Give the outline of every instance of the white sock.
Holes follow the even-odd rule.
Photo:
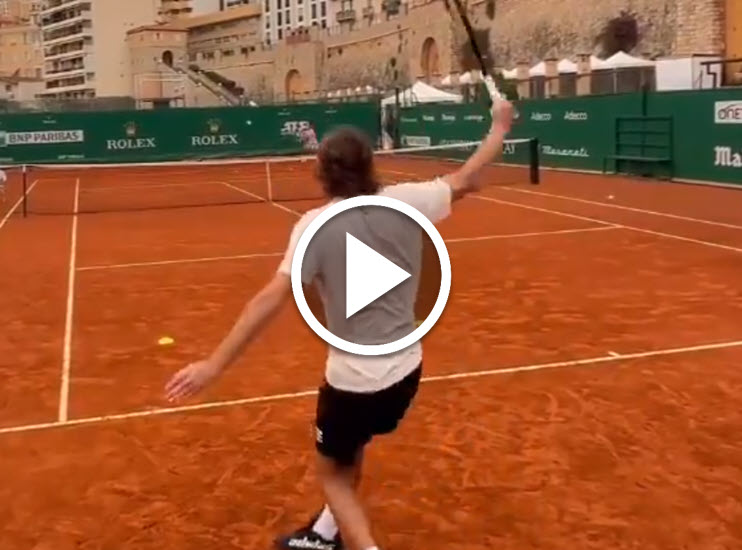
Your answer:
[[[381,550],[376,546],[368,548],[365,550]]]
[[[332,514],[328,506],[326,504],[320,515],[313,526],[312,530],[327,540],[332,540],[338,535],[338,527]],[[371,550],[379,550],[377,549],[368,549]]]

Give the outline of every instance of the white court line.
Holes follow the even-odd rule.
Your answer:
[[[541,232],[536,232],[513,234],[506,234],[475,237],[460,238],[445,240],[446,244],[454,243],[482,241],[515,238],[521,238],[542,236],[557,235],[572,234],[620,229],[620,227],[613,225],[602,225],[598,227],[560,230]]]
[[[487,370],[473,371],[426,377],[422,378],[423,383],[469,379],[519,373],[560,369],[574,367],[597,366],[604,364],[639,359],[742,347],[742,340],[692,346],[613,355],[607,355],[589,358],[518,366]],[[75,419],[63,421],[24,425],[14,427],[0,428],[0,434],[18,433],[65,427],[103,423],[111,421],[132,419],[222,408],[289,400],[317,395],[317,390],[305,390],[299,392],[275,394],[239,399],[163,408],[157,408],[141,411]]]
[[[217,185],[222,184],[222,182],[216,181],[196,181],[188,183],[154,184],[148,184],[144,183],[136,185],[115,185],[99,186],[88,188],[82,188],[81,191],[82,194],[123,190],[144,191],[161,188],[176,188],[207,185]]]
[[[284,253],[278,252],[273,253],[259,253],[239,255],[196,258],[145,262],[99,265],[80,267],[76,271],[85,271],[104,270],[128,268],[154,266],[177,265],[181,264],[200,263],[246,259],[274,257],[284,256]]]
[[[553,198],[569,201],[587,204],[603,206],[628,211],[692,222],[734,229],[738,229],[742,230],[742,226],[721,222],[655,211],[640,208],[583,199],[567,196],[549,193],[539,192],[509,187],[497,188],[506,191]]]
[[[66,307],[64,334],[62,371],[59,402],[58,422],[66,422],[68,418],[72,341],[75,286],[78,222],[80,178],[76,178],[71,234],[68,279],[68,283]]]
[[[275,202],[269,202],[264,198],[258,195],[240,188],[229,183],[225,182],[217,182],[246,195],[250,196],[257,199],[261,202],[268,203],[291,214],[295,216],[300,217],[302,214],[297,211]]]
[[[88,271],[107,270],[131,268],[199,263],[277,257],[283,257],[284,252],[274,252],[272,253],[259,253],[239,255],[180,259],[172,260],[98,265],[78,267],[76,271]],[[476,237],[469,237],[450,239],[444,241],[448,244],[494,240],[498,240],[570,234],[620,229],[617,225],[602,225],[598,227],[580,228],[550,231],[509,234],[499,234]]]
[[[605,220],[567,213],[561,211],[542,208],[515,202],[501,200],[479,195],[476,195],[471,197],[480,200],[487,201],[537,211],[585,221],[589,221],[606,225],[613,225],[616,227],[652,235],[706,246],[735,252],[742,253],[742,248],[735,247],[714,242],[686,237],[674,234],[665,233],[623,224],[614,224]]]
[[[0,229],[2,229],[10,218],[15,212],[23,202],[24,198],[23,194],[13,205],[10,209],[0,221]],[[32,183],[28,188],[25,196],[29,195],[39,180],[37,179],[32,182]]]

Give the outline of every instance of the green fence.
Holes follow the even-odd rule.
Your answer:
[[[700,91],[643,93],[523,101],[518,103],[520,118],[510,137],[534,137],[540,140],[542,166],[569,169],[602,171],[606,167],[660,175],[672,173],[675,178],[738,184],[742,185],[742,88]],[[464,105],[425,105],[402,109],[400,116],[400,133],[403,144],[421,145],[481,139],[490,124],[485,106],[468,104]],[[617,129],[621,129],[619,121],[629,119],[639,121],[644,142],[641,154],[646,154],[651,145],[658,146],[651,156],[670,154],[670,167],[660,167],[656,170],[647,163],[612,161],[611,156],[626,154],[626,142],[617,140]],[[669,147],[668,151],[661,150],[665,143]],[[632,130],[624,128],[619,134]]]
[[[377,103],[352,103],[235,108],[183,109],[86,113],[29,114],[0,115],[0,163],[131,162],[301,153],[303,148],[301,138],[311,127],[320,139],[332,127],[342,124],[351,124],[367,132],[374,141],[379,137],[379,108]]]
[[[703,91],[686,91],[649,94],[647,100],[647,113],[658,116],[671,116],[673,120],[674,170],[677,178],[706,181],[722,182],[742,185],[742,88]]]

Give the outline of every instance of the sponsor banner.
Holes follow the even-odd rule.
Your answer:
[[[725,101],[715,102],[714,107],[714,120],[716,124],[742,124],[742,99],[735,101]]]
[[[435,116],[427,115],[422,115],[422,118],[424,122],[435,122]]]
[[[589,158],[590,155],[586,147],[576,148],[561,148],[548,145],[544,145],[541,150],[543,154],[547,156],[570,157]]]
[[[714,151],[715,155],[714,166],[729,168],[742,168],[742,148],[736,151],[733,147],[725,146],[715,146]]]
[[[566,111],[564,116],[564,120],[571,121],[588,121],[589,119],[588,113],[586,112]]]
[[[455,114],[452,114],[442,113],[441,117],[441,121],[444,122],[456,122],[457,118]]]
[[[39,145],[69,143],[83,143],[85,134],[83,130],[50,130],[48,131],[6,132],[0,132],[0,147],[4,147],[20,145]]]
[[[157,149],[156,137],[138,137],[138,126],[133,122],[129,122],[123,126],[126,137],[119,139],[110,139],[106,140],[106,150],[111,151],[132,150]]]
[[[485,118],[484,115],[473,114],[468,115],[464,116],[464,120],[467,121],[479,122],[483,122]]]
[[[534,112],[531,115],[530,120],[538,122],[547,122],[552,120],[552,114],[550,113]]]
[[[214,147],[232,145],[239,145],[239,136],[236,134],[228,134],[220,132],[222,124],[220,120],[216,119],[207,121],[207,134],[201,135],[191,136],[191,146],[196,147]]]
[[[418,118],[416,117],[402,116],[400,118],[400,122],[411,123],[416,123],[418,122]]]
[[[428,136],[402,136],[401,141],[404,146],[415,147],[426,147],[431,145],[431,138]]]

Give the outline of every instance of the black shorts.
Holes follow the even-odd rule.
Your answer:
[[[418,390],[422,372],[422,364],[417,369],[395,385],[374,393],[358,393],[339,390],[326,383],[320,388],[317,408],[316,431],[316,443],[319,453],[343,465],[352,465],[357,454],[374,436],[393,432],[403,418]]]

